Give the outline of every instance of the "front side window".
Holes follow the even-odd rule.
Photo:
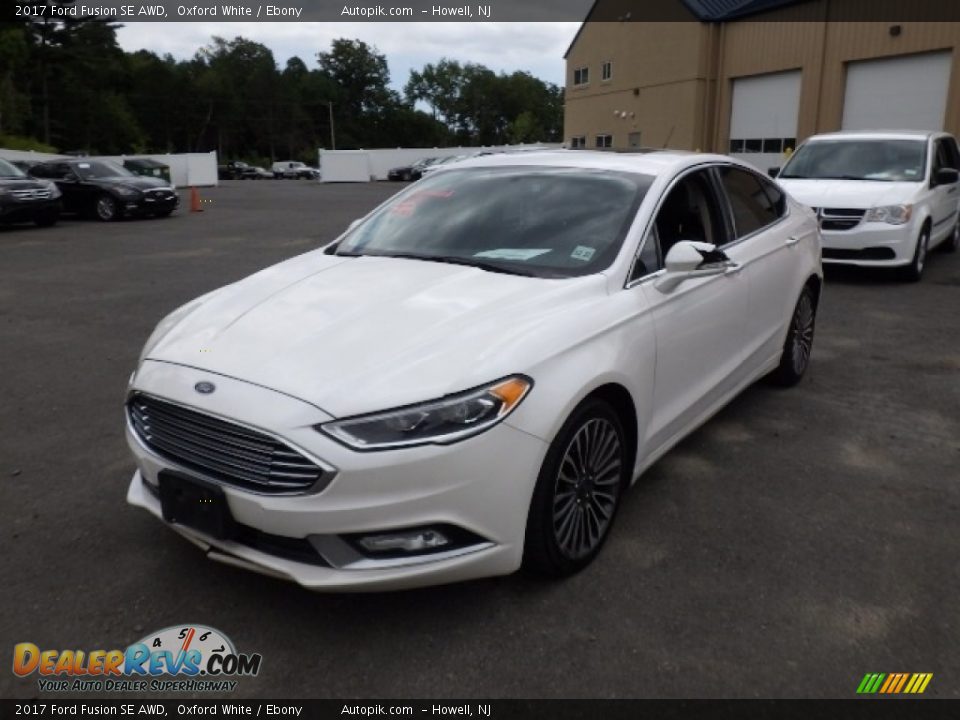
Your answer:
[[[574,70],[574,85],[586,85],[589,81],[589,71],[588,67],[582,67]]]
[[[615,258],[642,199],[654,178],[646,175],[576,168],[520,166],[512,167],[462,169],[429,176],[387,202],[375,214],[352,230],[336,249],[336,255],[359,256],[386,256],[473,266],[487,270],[543,277],[569,277],[596,273],[606,268]]]
[[[673,245],[680,241],[697,241],[720,245],[725,244],[723,222],[710,180],[705,171],[697,171],[684,177],[670,190],[657,214],[655,225],[662,257],[666,257]]]
[[[733,167],[718,168],[722,184],[726,192],[732,212],[737,239],[749,235],[776,221],[779,217],[779,213],[757,178],[753,173]]]
[[[795,152],[777,177],[784,179],[825,179],[866,180],[884,182],[921,182],[925,175],[926,140],[920,139],[894,139],[864,138],[860,139],[836,139],[818,140],[806,143]]]

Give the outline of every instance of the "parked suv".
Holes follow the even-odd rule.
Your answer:
[[[33,222],[39,226],[49,226],[57,222],[60,210],[60,192],[54,183],[44,180],[30,178],[21,170],[8,161],[0,159],[0,223]]]
[[[823,262],[866,266],[889,266],[899,268],[904,279],[916,281],[922,277],[928,250],[940,245],[945,251],[955,251],[960,243],[960,182],[960,153],[954,136],[940,132],[896,131],[842,132],[813,136],[803,143],[781,170],[771,169],[771,173],[794,198],[814,209],[820,218],[823,240]]]
[[[272,167],[273,177],[278,178],[318,179],[319,174],[318,170],[298,161],[283,161],[273,163]]]

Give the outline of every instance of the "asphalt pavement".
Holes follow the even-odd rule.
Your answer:
[[[0,228],[0,588],[0,697],[37,697],[37,676],[16,679],[9,663],[14,643],[31,642],[48,649],[122,648],[153,630],[194,621],[221,629],[241,651],[263,654],[261,674],[241,680],[232,697],[607,698],[658,697],[851,697],[866,672],[933,672],[927,696],[960,698],[960,255],[932,254],[923,283],[902,285],[884,273],[856,271],[828,273],[809,375],[794,389],[754,385],[654,466],[629,493],[605,552],[583,573],[559,583],[515,576],[399,593],[330,596],[216,563],[143,511],[125,505],[125,492],[134,467],[123,437],[122,398],[141,346],[158,320],[180,303],[333,239],[347,224],[398,189],[397,184],[326,185],[305,181],[236,181],[202,191],[204,213],[178,212],[170,219],[118,221],[65,220],[52,229]]]

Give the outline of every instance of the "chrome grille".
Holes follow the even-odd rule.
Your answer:
[[[127,406],[131,426],[141,441],[156,454],[180,465],[234,486],[266,493],[284,493],[303,492],[312,488],[325,473],[313,462],[283,443],[267,435],[233,423],[148,396],[139,394],[131,399]]]
[[[864,209],[836,208],[815,208],[820,221],[821,229],[825,230],[840,231],[845,231],[857,226],[861,221],[865,213]]]
[[[30,200],[49,199],[51,196],[51,190],[44,188],[29,188],[27,189],[19,189],[11,190],[10,194],[14,197],[20,200]]]

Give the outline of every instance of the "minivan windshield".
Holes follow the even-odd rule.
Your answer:
[[[375,214],[352,230],[336,248],[336,255],[387,256],[474,266],[488,271],[543,277],[568,277],[596,273],[606,268],[615,258],[642,199],[654,179],[650,176],[579,168],[524,166],[452,170],[428,176],[387,202]]]
[[[801,146],[786,164],[778,177],[784,179],[829,179],[862,180],[888,182],[921,182],[925,175],[926,139],[877,139],[836,139],[811,141]]]

